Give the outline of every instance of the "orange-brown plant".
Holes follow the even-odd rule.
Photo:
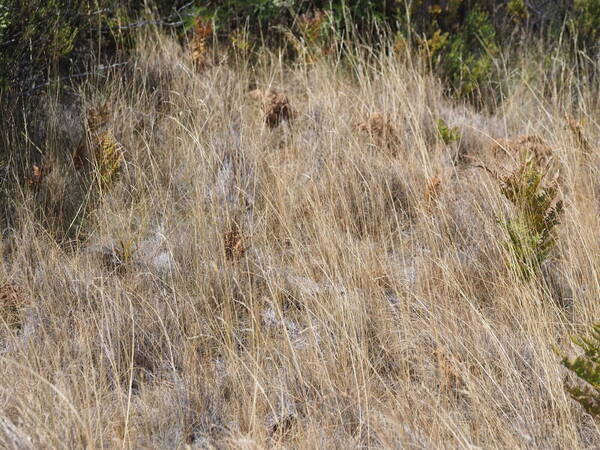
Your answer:
[[[289,121],[295,117],[295,113],[290,104],[288,97],[284,94],[279,92],[274,89],[269,89],[265,91],[258,89],[250,92],[250,96],[252,99],[261,101],[262,108],[265,122],[269,127],[273,128],[279,125],[283,121]]]
[[[373,142],[378,147],[396,150],[399,140],[397,133],[392,120],[388,115],[382,112],[373,112],[366,119],[355,126],[356,130],[363,132],[369,135]]]
[[[6,282],[0,286],[0,329],[7,327],[10,329],[20,328],[22,325],[22,311],[25,305],[25,298],[19,291],[14,283]]]
[[[195,21],[193,35],[190,45],[191,56],[195,67],[197,71],[201,71],[210,65],[208,50],[208,40],[213,32],[212,22],[204,19],[201,17],[197,17]]]
[[[224,233],[223,239],[224,243],[225,255],[228,260],[232,261],[236,261],[241,259],[244,255],[247,249],[245,239],[243,235],[237,226],[228,231]]]

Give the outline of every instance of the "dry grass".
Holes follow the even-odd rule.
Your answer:
[[[287,67],[276,55],[263,54],[252,71],[223,63],[195,72],[186,50],[168,38],[149,34],[128,67],[82,87],[78,104],[60,106],[45,98],[46,131],[40,147],[55,162],[52,174],[14,197],[12,228],[3,235],[1,277],[29,294],[19,313],[20,329],[0,334],[0,447],[7,448],[357,448],[590,448],[600,446],[597,426],[563,391],[565,371],[553,349],[600,317],[598,151],[582,154],[563,117],[575,107],[561,94],[543,97],[540,92],[562,93],[560,86],[538,86],[524,73],[522,84],[516,76],[503,105],[494,115],[483,115],[445,99],[440,84],[411,60],[381,57],[346,67],[327,58],[308,66]],[[560,190],[566,207],[557,247],[539,279],[524,283],[508,269],[499,218],[512,214],[495,180],[471,162],[487,158],[491,142],[522,135],[541,136],[561,168]],[[106,189],[94,190],[89,171],[76,170],[71,152],[86,134],[86,110],[110,102],[111,134],[126,148],[118,175]],[[276,86],[289,97],[296,113],[292,126],[267,127],[248,93],[250,86]],[[598,87],[587,83],[578,89],[578,111],[588,118],[584,131],[589,144],[597,142]],[[441,145],[436,126],[438,117],[461,132],[455,147]],[[371,150],[373,141],[392,127],[396,151]],[[365,120],[365,111],[386,111],[385,118]],[[364,122],[364,132],[356,132],[355,124]],[[530,140],[519,145],[546,146]],[[453,151],[473,158],[454,158]]]

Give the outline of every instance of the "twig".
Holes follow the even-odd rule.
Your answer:
[[[498,174],[484,165],[482,164],[469,164],[469,166],[473,168],[477,168],[482,169],[486,171],[495,179],[499,181],[503,180],[502,179]]]
[[[185,23],[182,21],[172,22],[168,22],[161,20],[155,20],[153,21],[147,20],[141,21],[126,25],[114,27],[109,27],[104,29],[103,32],[119,31],[137,28],[150,25],[159,25],[169,27],[175,27],[183,25]]]
[[[94,75],[100,75],[100,72],[128,64],[128,61],[124,61],[126,62],[117,63],[107,66],[100,66],[94,71],[79,73],[67,76],[60,77],[54,80],[49,80],[46,82],[35,86],[30,89],[21,95],[31,95],[32,93],[53,83],[56,82],[66,81],[74,79],[83,78]]]

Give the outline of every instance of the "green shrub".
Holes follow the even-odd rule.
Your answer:
[[[525,20],[529,17],[529,12],[527,7],[525,4],[524,0],[509,0],[506,6],[507,12],[513,21],[518,22]]]
[[[0,94],[4,92],[12,95],[29,94],[40,86],[45,87],[48,80],[69,76],[75,73],[84,73],[89,70],[89,65],[98,57],[102,60],[114,59],[126,42],[125,36],[131,35],[129,31],[137,29],[139,23],[138,16],[143,13],[144,3],[131,0],[0,0]],[[179,2],[174,0],[161,3],[170,3],[172,9]]]
[[[459,140],[460,136],[459,131],[457,127],[449,127],[444,120],[440,118],[437,121],[437,129],[440,136],[443,142],[448,145]]]
[[[433,58],[442,73],[450,83],[454,91],[460,95],[472,95],[482,83],[490,79],[492,71],[492,62],[499,49],[496,39],[496,32],[489,20],[487,13],[476,7],[467,14],[464,24],[454,33],[436,31],[429,43]]]
[[[571,341],[583,351],[582,355],[572,358],[564,356],[561,363],[568,369],[575,374],[582,383],[578,385],[566,383],[565,387],[573,399],[582,405],[585,410],[595,418],[600,418],[600,323],[593,326],[590,336],[586,338],[580,337],[574,337]]]
[[[600,0],[574,0],[572,15],[569,22],[569,28],[573,35],[577,35],[579,39],[579,43],[581,47],[594,53],[598,51],[598,40],[600,37]]]
[[[516,272],[526,280],[530,279],[539,274],[540,265],[545,261],[556,242],[555,234],[563,208],[562,202],[557,199],[557,187],[555,183],[548,186],[543,185],[544,178],[548,173],[547,169],[539,168],[531,157],[510,175],[501,179],[501,193],[513,204],[515,211],[515,216],[503,222],[503,226],[508,236],[507,248],[511,256],[511,262],[514,266]]]

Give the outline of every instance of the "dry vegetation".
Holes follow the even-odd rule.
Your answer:
[[[362,55],[350,66],[329,55],[306,64],[284,65],[280,57],[264,52],[253,66],[235,58],[215,57],[213,65],[166,37],[148,34],[128,65],[81,87],[77,104],[60,105],[48,96],[39,111],[46,146],[13,200],[12,227],[3,238],[0,276],[0,448],[356,448],[590,448],[600,446],[600,434],[594,421],[570,398],[563,385],[566,373],[554,348],[568,349],[568,337],[600,318],[600,252],[598,178],[598,87],[593,84],[579,86],[575,101],[570,87],[550,77],[530,77],[545,70],[525,57],[520,78],[513,73],[508,96],[493,115],[484,115],[443,97],[441,84],[410,57]],[[497,179],[515,172],[524,156],[554,170],[551,180],[564,207],[554,247],[532,279],[523,279],[511,264],[503,222],[516,214]],[[460,138],[443,140],[436,128],[441,118]],[[574,83],[578,80],[557,57],[553,71]]]

